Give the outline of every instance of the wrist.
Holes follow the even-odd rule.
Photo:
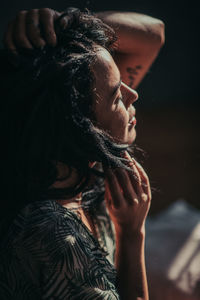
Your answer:
[[[140,242],[144,240],[145,238],[145,229],[144,225],[142,228],[135,230],[137,229],[132,229],[131,227],[127,227],[115,226],[116,234],[116,238],[119,240],[128,240],[129,242],[133,241],[135,243],[136,241],[140,241]]]

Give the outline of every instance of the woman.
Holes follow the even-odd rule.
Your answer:
[[[142,168],[129,153],[136,136],[135,126],[136,124],[134,102],[139,98],[135,89],[156,57],[164,39],[163,22],[141,14],[111,12],[99,13],[94,16],[70,7],[64,14],[48,9],[33,10],[20,12],[14,21],[10,23],[5,38],[5,46],[12,51],[2,51],[1,56],[1,71],[4,76],[1,87],[6,95],[6,104],[4,108],[4,124],[7,129],[5,141],[10,143],[6,164],[7,172],[16,184],[10,193],[8,211],[4,224],[1,252],[1,271],[0,281],[1,299],[148,299],[148,292],[144,258],[145,220],[150,206],[151,194],[148,177]],[[104,196],[104,179],[106,188]]]

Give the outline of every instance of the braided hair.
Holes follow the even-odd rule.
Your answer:
[[[55,28],[57,36],[57,44],[54,48],[47,45],[42,49],[19,49],[17,62],[13,63],[12,56],[8,51],[2,49],[0,54],[1,68],[1,89],[3,96],[1,103],[3,112],[1,120],[3,127],[4,138],[5,174],[6,182],[9,182],[6,194],[9,199],[9,207],[15,211],[29,202],[41,199],[60,199],[73,196],[84,190],[87,197],[85,205],[90,206],[99,198],[96,187],[100,185],[98,179],[93,180],[93,188],[89,184],[91,178],[104,176],[103,172],[89,166],[89,162],[95,161],[108,166],[127,168],[126,161],[120,154],[129,146],[115,143],[107,133],[95,126],[93,121],[95,117],[92,108],[93,95],[92,90],[95,85],[95,80],[91,67],[96,58],[96,46],[103,47],[112,53],[116,39],[114,31],[107,25],[87,11],[82,12],[74,8],[69,8],[55,21]],[[80,181],[75,188],[49,188],[58,179],[57,166],[58,161],[78,170]],[[64,17],[67,21],[67,27],[61,24]]]

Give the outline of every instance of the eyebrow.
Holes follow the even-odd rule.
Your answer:
[[[121,85],[122,81],[121,77],[120,80],[114,87],[111,95],[112,98],[114,96]]]

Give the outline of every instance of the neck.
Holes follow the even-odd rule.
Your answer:
[[[82,193],[79,193],[79,194],[72,198],[64,199],[58,199],[57,202],[63,206],[71,209],[76,208],[80,208],[81,206],[82,197]]]

